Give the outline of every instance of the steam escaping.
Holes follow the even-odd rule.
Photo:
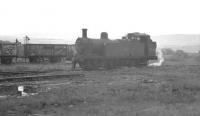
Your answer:
[[[161,66],[164,61],[164,58],[163,53],[161,49],[160,49],[157,51],[158,61],[150,64],[147,66]]]

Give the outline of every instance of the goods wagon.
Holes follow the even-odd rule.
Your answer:
[[[61,44],[27,44],[25,45],[24,46],[25,50],[24,51],[25,56],[28,58],[31,63],[40,62],[45,60],[49,60],[51,62],[57,62],[61,61],[62,58],[70,59],[70,57],[72,57],[70,50],[72,46],[73,45]]]
[[[16,44],[12,43],[1,43],[0,46],[0,52],[1,64],[10,64],[12,61],[13,57],[16,57],[17,55],[17,48]]]
[[[75,68],[76,63],[78,63],[82,69],[96,69],[102,67],[106,68],[110,68],[122,66],[134,66],[147,65],[149,59],[150,60],[155,60],[157,59],[156,52],[156,42],[153,42],[148,34],[142,33],[129,33],[121,39],[111,40],[108,38],[108,34],[106,32],[102,32],[100,38],[101,39],[97,39],[89,38],[87,36],[87,29],[83,29],[82,36],[77,39],[75,45],[77,53],[74,55],[73,60],[73,67]]]
[[[1,43],[0,46],[0,58],[1,64],[10,64],[14,61],[16,62],[18,58],[26,59],[31,63],[34,63],[46,61],[53,62],[58,62],[62,60],[60,59],[71,60],[72,58],[75,45],[59,44],[26,44],[8,43]]]

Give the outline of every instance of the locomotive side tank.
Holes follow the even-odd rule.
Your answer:
[[[121,39],[114,40],[110,40],[107,33],[106,32],[102,32],[100,38],[101,39],[96,39],[88,38],[87,35],[87,29],[82,29],[82,37],[79,37],[76,41],[76,45],[75,43],[77,53],[74,57],[74,63],[79,63],[80,67],[84,69],[94,69],[102,67],[107,68],[111,68],[119,66],[130,66],[147,65],[148,61],[149,60],[153,60],[157,59],[156,52],[156,43],[151,40],[149,35],[142,33],[129,33]]]

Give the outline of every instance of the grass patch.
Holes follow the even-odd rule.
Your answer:
[[[77,95],[76,91],[73,91],[72,88],[66,88],[64,89],[56,89],[46,93],[42,93],[38,95],[26,97],[24,98],[18,98],[16,101],[16,98],[10,98],[5,100],[1,100],[0,103],[0,114],[3,114],[1,115],[5,116],[9,114],[9,112],[14,111],[16,115],[17,114],[22,114],[22,116],[24,115],[31,114],[36,111],[38,110],[40,111],[44,109],[61,107],[66,108],[67,108],[71,105],[78,105],[84,102],[84,99],[80,96]]]

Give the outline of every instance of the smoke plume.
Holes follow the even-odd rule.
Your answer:
[[[150,64],[147,66],[161,66],[164,61],[164,58],[163,53],[161,49],[160,48],[157,52],[158,61]]]

